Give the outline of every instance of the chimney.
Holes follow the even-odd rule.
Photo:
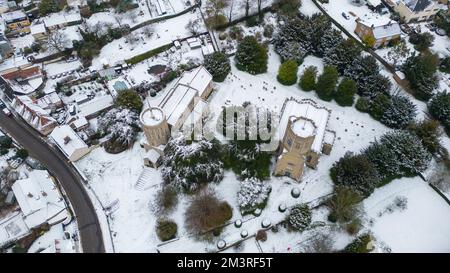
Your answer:
[[[72,139],[68,136],[64,137],[63,141],[64,139],[64,143],[65,145],[68,144],[71,140]]]

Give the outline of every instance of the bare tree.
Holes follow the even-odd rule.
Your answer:
[[[125,38],[126,42],[130,44],[130,45],[134,45],[137,40],[137,36],[136,35],[134,32],[130,32],[129,34],[125,36]]]
[[[334,251],[333,248],[334,241],[331,237],[330,235],[321,232],[313,235],[306,241],[306,245],[303,246],[303,252],[308,253],[330,253]]]
[[[58,30],[53,32],[48,36],[46,44],[48,49],[51,51],[62,52],[69,46],[69,40],[66,35],[62,32]]]
[[[248,17],[249,15],[249,11],[251,7],[251,5],[253,2],[253,0],[245,0],[245,2],[242,2],[242,7],[245,8],[245,17]]]
[[[225,8],[229,6],[229,1],[231,0],[208,0],[208,1],[206,4],[206,10],[209,17],[213,17],[215,22],[215,25],[218,25],[219,21],[220,17],[219,19],[220,12],[221,14]]]
[[[262,7],[263,3],[267,0],[257,0],[258,15],[261,17],[262,16],[261,11],[262,13]]]
[[[146,26],[142,28],[142,32],[147,38],[151,37],[154,33],[155,31],[153,26],[149,25]]]
[[[185,28],[193,35],[197,35],[200,32],[201,26],[199,19],[190,19]]]
[[[234,0],[230,0],[230,7],[229,11],[228,20],[231,24],[232,21],[232,19],[234,4]]]

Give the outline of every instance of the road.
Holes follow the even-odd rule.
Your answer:
[[[95,210],[89,197],[83,185],[82,179],[70,164],[61,152],[52,149],[41,139],[39,134],[23,121],[19,119],[7,116],[0,112],[0,126],[4,131],[8,133],[20,144],[29,151],[30,155],[40,161],[59,181],[67,195],[75,212],[78,225],[80,241],[84,253],[104,253],[105,251],[101,228]]]

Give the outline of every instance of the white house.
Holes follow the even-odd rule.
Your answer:
[[[62,222],[70,216],[65,202],[55,183],[46,170],[33,170],[26,179],[18,180],[11,186],[17,201],[23,214],[23,218],[28,228],[33,228],[41,225],[45,223],[52,225]]]
[[[86,143],[81,139],[69,125],[63,125],[55,128],[50,135],[50,138],[54,141],[57,146],[70,161],[76,161],[85,155],[90,152],[90,150]]]

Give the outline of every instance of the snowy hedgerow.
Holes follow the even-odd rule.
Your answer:
[[[353,60],[351,65],[346,68],[344,72],[344,76],[353,79],[357,83],[358,93],[361,96],[372,98],[381,93],[385,94],[389,94],[391,88],[391,84],[388,78],[380,74],[380,69],[377,63],[375,58],[369,55],[370,56],[361,57],[359,56]]]
[[[297,231],[303,232],[311,223],[312,221],[312,214],[310,208],[305,204],[299,204],[290,209],[290,213],[287,220],[288,220],[289,227]]]
[[[138,114],[134,111],[126,108],[116,108],[109,111],[98,119],[98,128],[100,135],[104,135],[107,140],[105,143],[105,151],[112,153],[118,153],[123,151],[132,146],[136,138],[137,133],[140,129],[139,120]]]
[[[428,104],[428,110],[433,117],[441,122],[444,127],[446,128],[447,132],[450,132],[450,93],[446,92],[440,92],[432,97],[432,98]]]
[[[204,57],[204,65],[206,69],[210,72],[213,77],[214,82],[223,82],[229,73],[231,69],[230,63],[229,59],[225,53],[221,52],[215,52],[211,54]]]
[[[361,49],[355,41],[351,39],[348,39],[343,41],[333,48],[326,52],[323,59],[325,64],[332,65],[336,67],[340,73],[345,73],[343,72],[352,66],[353,61],[359,57],[361,53]],[[352,77],[348,75],[347,76]]]
[[[286,60],[285,62],[280,65],[278,72],[277,80],[282,84],[285,85],[292,85],[296,83],[297,81],[298,63],[294,60]]]
[[[406,78],[409,82],[411,87],[413,90],[413,94],[417,99],[425,101],[429,100],[433,96],[433,91],[437,88],[439,84],[439,80],[436,74],[438,64],[439,60],[437,56],[430,53],[427,53],[416,56],[412,56],[406,60],[402,67],[402,70],[405,74]]]
[[[165,155],[162,165],[161,170],[163,178],[166,182],[172,185],[177,189],[187,192],[192,192],[198,189],[200,185],[212,182],[218,182],[222,180],[223,176],[223,164],[219,160],[221,147],[217,140],[208,141],[204,140],[193,142],[188,142],[183,135],[179,135],[170,140],[166,146],[164,151]]]
[[[300,79],[299,84],[301,88],[305,91],[310,91],[315,89],[317,72],[317,67],[313,66],[308,66],[304,71]]]
[[[398,94],[391,96],[391,102],[388,108],[384,112],[380,120],[382,123],[391,128],[400,129],[404,129],[409,124],[414,121],[415,117],[416,117],[417,111],[415,104],[407,97]]]
[[[238,193],[238,203],[242,213],[244,214],[251,213],[257,208],[262,209],[265,207],[268,198],[271,191],[271,187],[268,183],[255,178],[249,178],[241,182],[240,189]]]
[[[330,171],[330,174],[333,181],[337,186],[346,186],[364,196],[370,195],[378,184],[379,180],[377,170],[364,154],[358,155],[353,155],[352,153],[348,152],[334,164]]]
[[[380,138],[380,143],[384,145],[394,153],[393,157],[395,158],[397,163],[399,166],[399,175],[416,175],[420,172],[424,171],[428,166],[431,159],[430,153],[425,149],[420,140],[417,136],[412,134],[407,131],[397,130],[399,131],[395,131],[387,133]]]
[[[263,45],[259,44],[254,36],[246,36],[239,42],[235,58],[236,67],[240,70],[245,71],[251,74],[259,74],[267,72],[267,66],[268,58],[267,49]]]

